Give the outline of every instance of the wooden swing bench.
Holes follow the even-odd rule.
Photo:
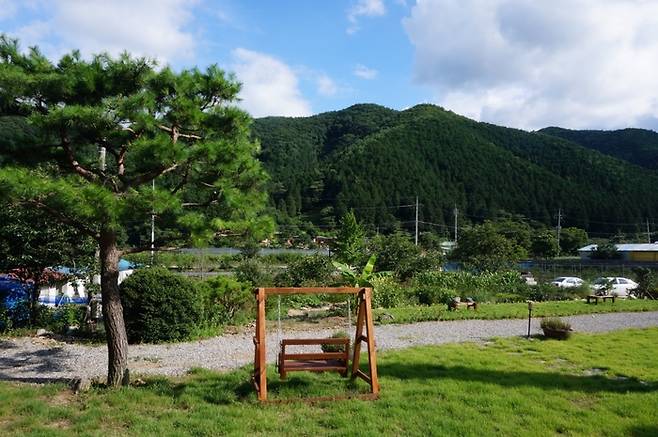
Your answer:
[[[256,334],[253,339],[255,348],[254,355],[254,368],[252,379],[260,401],[267,401],[267,378],[265,316],[266,299],[268,295],[305,294],[353,294],[357,296],[358,308],[354,346],[352,350],[351,379],[360,378],[370,385],[370,392],[364,396],[360,395],[344,397],[349,398],[377,399],[379,393],[374,332],[374,324],[372,315],[371,296],[372,290],[368,288],[340,287],[338,288],[258,288],[254,291],[257,302]],[[297,371],[307,371],[316,372],[335,371],[346,377],[349,371],[350,340],[342,338],[321,338],[317,339],[282,339],[277,365],[281,378],[285,379],[287,373]],[[342,345],[344,351],[315,353],[286,353],[286,346],[301,346],[314,345]],[[363,372],[360,368],[361,347],[362,343],[366,344],[368,363],[368,370]],[[306,401],[324,400],[307,398]]]
[[[300,371],[320,372],[333,371],[340,373],[342,377],[346,377],[348,373],[349,354],[350,340],[347,338],[321,338],[317,339],[282,339],[278,362],[278,367],[280,378],[284,380],[289,372]],[[343,351],[333,352],[309,353],[286,353],[286,346],[294,346],[321,345],[335,345],[342,346]]]

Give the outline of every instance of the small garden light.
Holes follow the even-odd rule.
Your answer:
[[[528,307],[528,325],[527,338],[530,338],[531,330],[531,318],[533,305],[533,301],[529,300],[527,301]]]

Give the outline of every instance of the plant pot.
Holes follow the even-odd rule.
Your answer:
[[[561,340],[565,340],[569,338],[571,334],[571,330],[554,329],[548,328],[542,328],[544,333],[544,336],[548,338],[556,339]]]

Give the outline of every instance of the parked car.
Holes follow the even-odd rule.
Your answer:
[[[573,288],[581,286],[585,282],[581,278],[575,277],[558,277],[549,283],[552,285],[562,288]]]
[[[625,298],[629,296],[633,290],[639,287],[637,283],[627,278],[621,277],[599,277],[592,283],[591,287],[595,294],[604,294],[615,295],[621,298]]]

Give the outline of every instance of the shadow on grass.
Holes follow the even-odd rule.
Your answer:
[[[208,403],[222,405],[238,402],[258,402],[255,389],[250,380],[250,370],[241,370],[224,374],[200,369],[192,372],[191,376],[184,381],[178,383],[164,377],[149,378],[143,389],[149,390],[157,395],[169,397],[182,401],[189,399],[193,401],[201,400]],[[320,396],[340,396],[352,394],[358,394],[358,383],[334,374],[316,375],[291,375],[285,380],[280,380],[276,372],[268,372],[268,399],[301,400],[307,397]]]
[[[233,372],[225,374],[221,374],[203,370],[192,371],[191,376],[183,382],[177,382],[165,377],[148,378],[146,385],[142,389],[148,390],[158,395],[177,399],[190,398],[214,404],[226,404],[255,399],[253,386],[249,381],[249,376],[247,372]]]
[[[610,378],[603,375],[581,376],[547,372],[506,371],[474,368],[462,366],[451,366],[420,364],[406,364],[405,363],[383,363],[379,365],[379,376],[383,378],[430,380],[444,380],[448,379],[457,381],[478,382],[498,385],[504,387],[532,386],[548,390],[560,390],[577,391],[590,393],[601,392],[623,393],[630,392],[651,392],[658,391],[658,384],[654,382],[645,382],[633,377],[620,379]]]
[[[627,435],[634,437],[653,437],[658,436],[658,425],[647,425],[643,426],[638,426],[632,427],[627,430],[628,431]]]

